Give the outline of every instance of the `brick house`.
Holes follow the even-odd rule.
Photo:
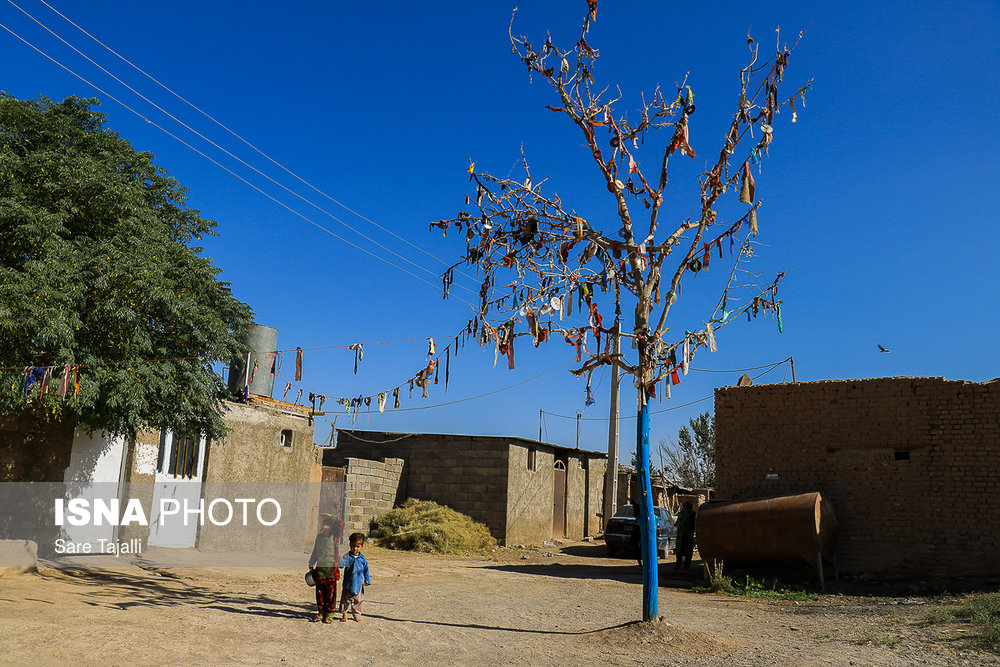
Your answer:
[[[383,480],[399,476],[394,503],[410,497],[444,504],[485,524],[495,538],[507,544],[537,544],[555,538],[580,539],[600,532],[606,455],[517,437],[452,435],[442,434],[404,434],[351,430],[337,430],[337,447],[323,451],[323,465],[347,468],[348,496],[353,506],[376,501],[384,506],[389,502]],[[401,461],[401,473],[394,458]],[[352,519],[358,517],[352,506]],[[359,474],[352,477],[352,468]]]
[[[895,377],[717,388],[715,392],[716,442],[716,494],[720,499],[745,498],[818,491],[833,502],[838,522],[837,559],[841,572],[918,575],[939,574],[1000,574],[1000,496],[995,489],[1000,473],[1000,380],[979,383],[931,378]]]

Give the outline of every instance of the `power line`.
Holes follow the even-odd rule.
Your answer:
[[[4,24],[0,24],[2,28],[41,55],[106,96],[185,146],[192,150],[285,209],[321,230],[357,249],[437,289],[441,287],[400,266],[341,236],[287,205],[190,144],[143,115],[111,94],[55,59],[16,33]],[[476,306],[460,297],[456,297],[475,310]]]
[[[325,214],[365,239],[408,263],[433,276],[438,277],[434,272],[387,247],[358,230],[323,208],[284,185],[213,141],[151,100],[115,75],[78,49],[11,0],[7,0],[9,3],[49,33],[82,57],[146,102],[203,140],[279,187]],[[461,289],[474,293],[472,289],[458,284]]]
[[[305,185],[351,213],[443,264],[449,267],[449,263],[418,245],[358,212],[307,181],[260,149],[255,145],[154,77],[96,37],[53,7],[44,0],[38,0],[51,10],[115,56],[201,114],[235,137],[269,161]],[[473,277],[463,272],[458,273],[473,280]]]
[[[710,395],[682,404],[660,410],[650,412],[651,415],[669,412],[693,405],[714,398],[714,395]],[[788,362],[790,358],[779,361],[770,365],[724,372],[736,372],[766,368],[768,369],[751,379],[756,379],[764,375],[780,365]],[[543,412],[543,415],[549,415],[566,419],[577,419],[577,415],[570,416],[549,412]],[[609,421],[610,417],[597,418],[599,417],[590,418],[582,417],[582,421]],[[620,416],[618,420],[628,420],[635,419],[637,415],[631,415],[627,416]]]

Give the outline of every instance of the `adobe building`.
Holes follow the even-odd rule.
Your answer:
[[[294,494],[309,492],[309,482],[313,481],[314,447],[314,429],[310,408],[251,394],[245,403],[223,401],[223,422],[230,431],[222,441],[208,441],[204,438],[182,438],[168,431],[142,431],[127,452],[123,467],[122,498],[139,498],[143,504],[157,509],[164,493],[195,506],[201,498],[230,497],[232,488],[257,498],[272,497],[294,504]],[[211,521],[177,530],[159,531],[160,524],[151,517],[149,528],[121,538],[138,537],[148,546],[195,547],[203,551],[259,550],[268,548],[268,542],[285,541],[291,547],[311,546],[315,533],[314,526],[300,527],[297,531],[252,533],[233,522],[226,526],[216,526]]]
[[[255,545],[247,543],[248,532],[218,527],[210,523],[186,526],[183,531],[165,531],[154,513],[162,498],[174,498],[196,506],[201,499],[217,496],[215,489],[224,492],[228,483],[240,482],[243,490],[259,490],[261,495],[317,493],[320,486],[307,484],[315,478],[314,427],[310,408],[252,395],[245,404],[223,400],[223,422],[230,430],[225,440],[207,441],[204,437],[186,438],[168,431],[141,431],[134,441],[100,432],[89,434],[64,423],[35,420],[30,413],[0,422],[0,482],[49,482],[63,485],[75,498],[118,498],[123,506],[134,497],[154,512],[149,518],[149,526],[64,526],[65,537],[71,541],[88,542],[140,539],[143,549],[152,546],[222,550],[252,549]],[[285,539],[291,547],[311,547],[316,527],[310,524],[286,535],[273,532],[265,537],[271,540]],[[302,482],[296,485],[276,484],[285,482]],[[265,535],[255,537],[263,544]],[[48,514],[52,507],[41,508]]]
[[[338,429],[336,448],[323,450],[323,465],[346,468],[352,522],[358,523],[361,516],[375,515],[375,510],[359,512],[364,504],[377,502],[385,509],[408,498],[433,501],[450,507],[486,525],[494,537],[506,544],[538,544],[554,538],[580,539],[600,532],[606,455],[517,437],[432,434],[406,434]],[[392,500],[384,483],[374,493],[357,485],[362,479],[352,477],[352,469],[364,474],[364,478],[397,484]]]
[[[982,383],[929,378],[892,377],[855,380],[839,380],[718,388],[715,392],[716,444],[716,496],[721,499],[761,497],[819,491],[833,503],[838,525],[836,560],[841,572],[918,576],[931,575],[991,575],[1000,573],[1000,495],[995,491],[1000,474],[1000,379]]]

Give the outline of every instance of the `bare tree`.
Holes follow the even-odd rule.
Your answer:
[[[453,226],[466,235],[467,247],[464,262],[482,271],[478,320],[480,343],[494,342],[496,356],[505,355],[513,368],[515,339],[529,335],[535,347],[558,335],[575,347],[579,367],[571,372],[587,379],[586,398],[590,403],[590,378],[595,369],[607,365],[631,375],[637,390],[637,446],[644,549],[644,619],[656,617],[655,526],[649,480],[648,400],[661,391],[668,395],[700,347],[715,351],[715,332],[746,314],[748,318],[766,312],[781,317],[777,289],[783,273],[765,283],[742,266],[754,253],[759,201],[751,168],[765,156],[775,135],[773,122],[780,109],[789,109],[795,122],[794,97],[802,99],[808,84],[783,101],[777,96],[793,47],[777,46],[773,57],[762,62],[759,45],[748,38],[748,64],[739,71],[739,91],[735,113],[716,155],[698,176],[699,201],[690,217],[660,216],[672,160],[678,155],[695,158],[690,131],[695,96],[686,78],[668,95],[658,87],[646,96],[633,119],[615,109],[623,94],[595,84],[594,69],[600,53],[585,40],[597,10],[597,0],[590,0],[578,42],[568,50],[558,47],[549,36],[537,49],[528,39],[509,32],[512,50],[532,75],[540,77],[556,92],[557,104],[546,107],[576,125],[610,195],[618,221],[613,229],[599,229],[587,215],[542,190],[547,178],[534,179],[522,149],[523,178],[497,177],[470,164],[468,171],[476,193],[456,217],[431,224],[446,231]],[[722,262],[726,245],[733,258],[714,310],[691,331],[668,338],[668,317],[681,292],[683,280]],[[720,198],[730,190],[746,208],[724,220]],[[631,339],[635,354],[614,354],[611,342],[618,333]],[[622,301],[634,302],[630,333],[621,331]],[[585,326],[562,325],[575,306],[585,319]],[[659,155],[652,162],[642,159],[648,145]],[[443,275],[446,294],[456,264]],[[604,324],[613,305],[613,324]],[[527,331],[514,331],[523,320]]]

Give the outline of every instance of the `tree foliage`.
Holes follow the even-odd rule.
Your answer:
[[[146,427],[205,433],[210,437],[223,436],[219,398],[224,388],[221,377],[212,369],[212,359],[237,353],[252,311],[232,296],[229,284],[218,280],[219,269],[192,244],[212,232],[216,224],[185,205],[185,189],[154,164],[151,153],[138,151],[106,125],[106,115],[92,110],[98,101],[70,97],[60,103],[44,98],[22,102],[3,92],[0,96],[0,364],[0,413],[9,415],[31,410],[48,419],[69,419],[89,429],[132,435]],[[79,368],[79,390],[60,398],[56,390],[66,365]],[[27,367],[53,367],[44,395],[38,381],[25,390]],[[139,363],[150,359],[172,359],[154,363]]]
[[[715,482],[715,418],[708,411],[688,420],[690,425],[679,428],[677,444],[664,439],[659,442],[660,455],[663,461],[663,473],[669,479],[690,488],[713,487]]]

